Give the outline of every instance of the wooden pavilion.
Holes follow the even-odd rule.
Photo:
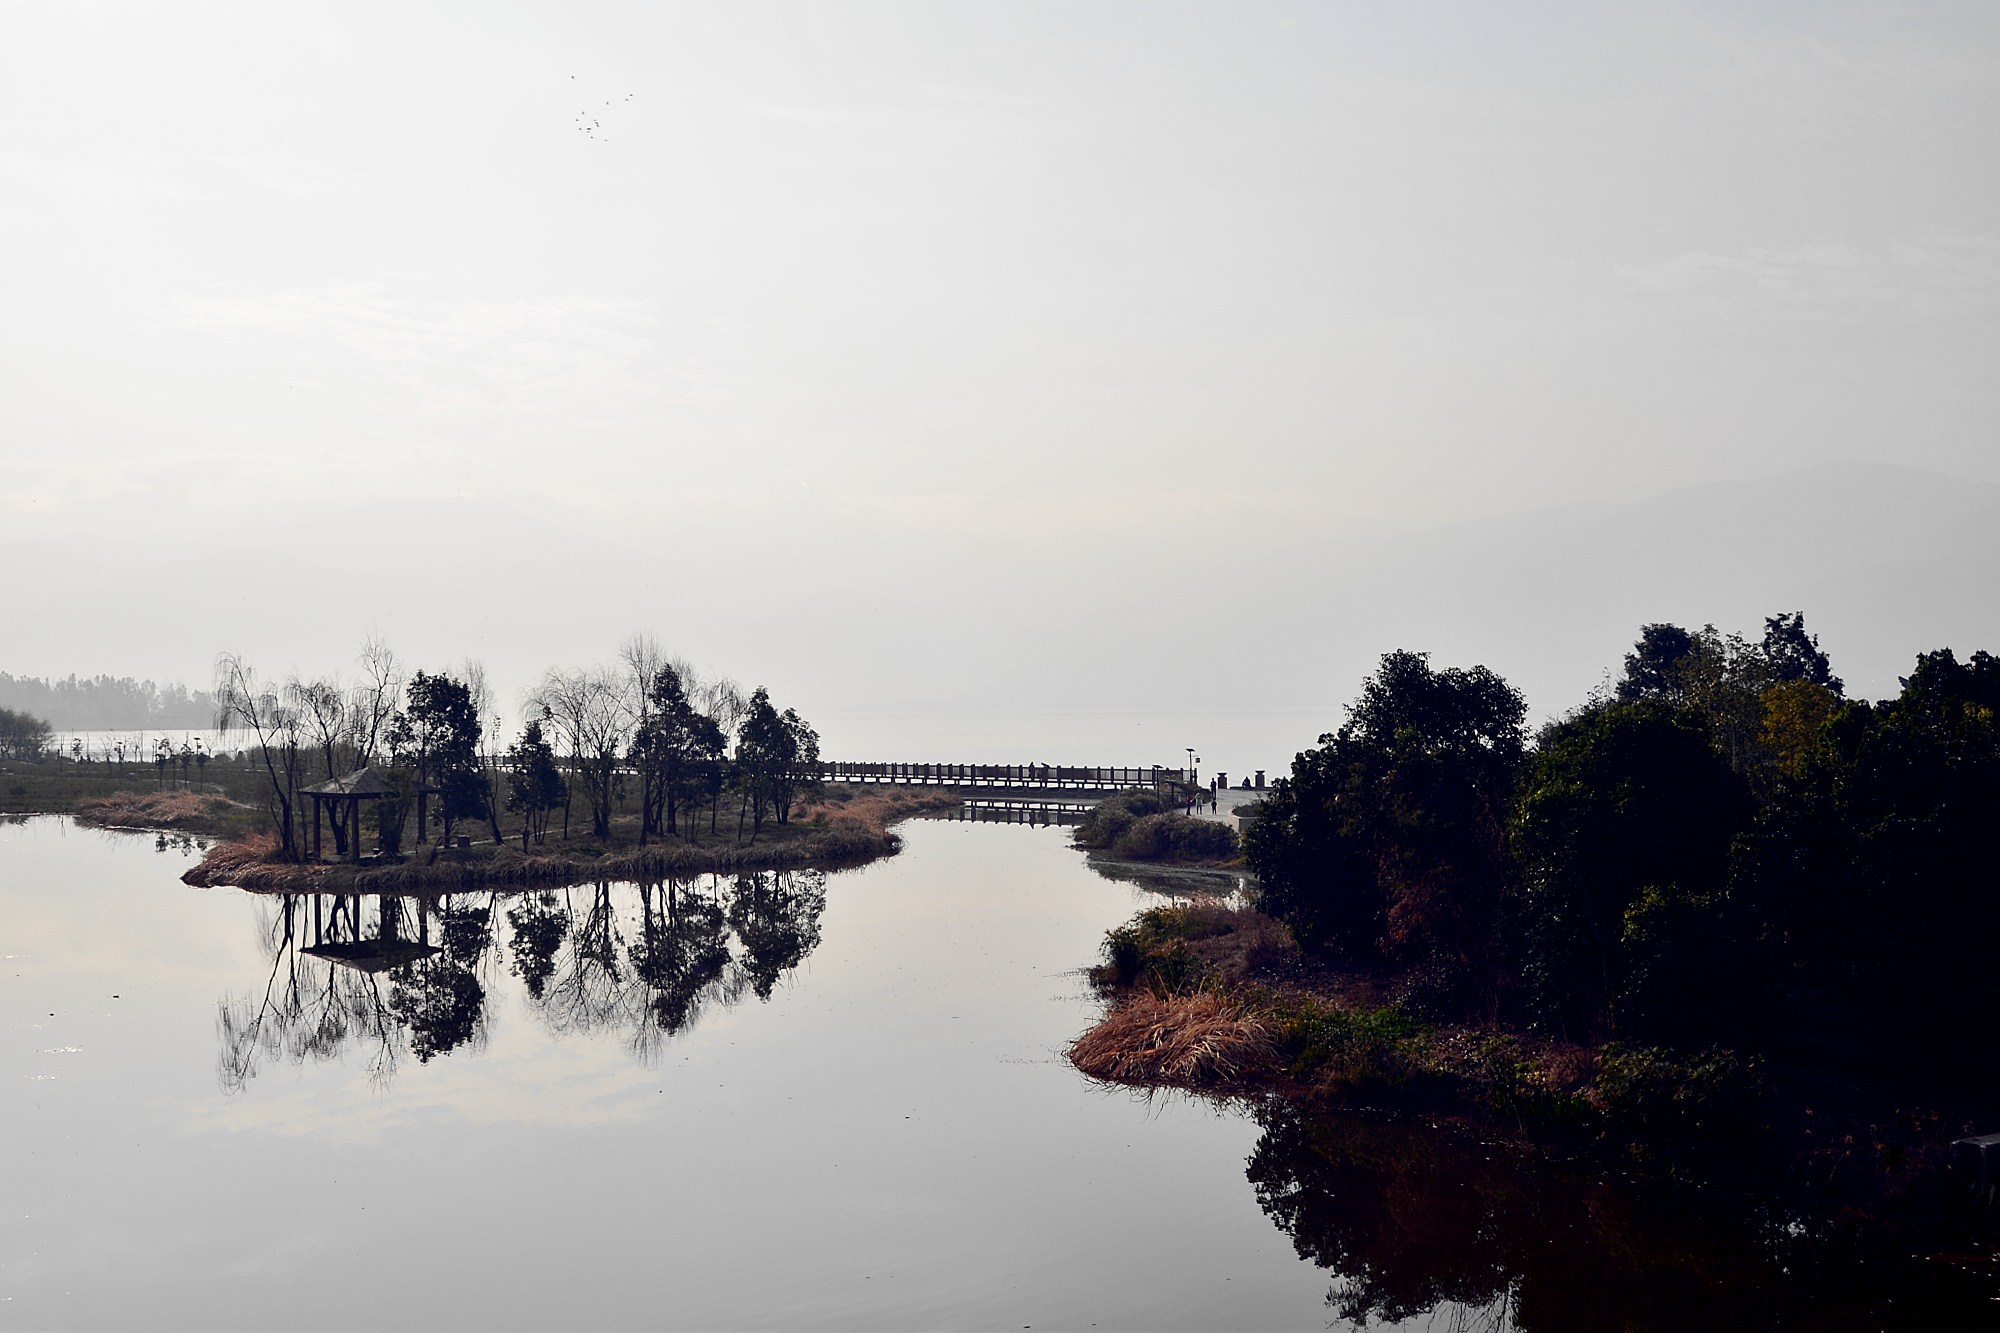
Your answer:
[[[315,861],[321,859],[322,816],[331,805],[331,816],[348,833],[348,854],[351,861],[360,861],[361,805],[365,801],[394,797],[407,790],[416,796],[418,825],[416,843],[424,843],[427,824],[428,798],[438,788],[412,780],[406,790],[390,772],[375,765],[370,765],[353,773],[303,790],[300,794],[312,799],[314,811],[310,854]]]

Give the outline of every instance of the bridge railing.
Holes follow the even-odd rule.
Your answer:
[[[1161,767],[1120,767],[821,761],[819,769],[822,780],[842,783],[945,786],[973,788],[984,787],[1037,788],[1047,790],[1107,790],[1156,787],[1189,780],[1184,770]]]

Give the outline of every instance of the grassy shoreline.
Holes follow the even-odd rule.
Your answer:
[[[182,879],[195,886],[227,885],[264,893],[438,893],[493,889],[522,890],[610,880],[654,880],[772,869],[844,869],[896,854],[901,842],[890,826],[905,818],[958,803],[957,793],[933,789],[880,790],[831,786],[819,797],[801,806],[787,825],[769,825],[755,840],[741,844],[728,835],[658,838],[640,847],[633,818],[613,820],[611,840],[556,836],[524,853],[514,841],[478,843],[466,850],[432,845],[398,861],[384,863],[286,862],[276,858],[276,840],[268,834],[218,845]]]
[[[1757,1062],[1715,1048],[1683,1051],[1615,1044],[1591,1047],[1505,1027],[1431,1021],[1395,1002],[1380,978],[1337,969],[1301,953],[1285,926],[1247,907],[1198,899],[1149,909],[1110,933],[1092,979],[1109,1003],[1102,1018],[1074,1041],[1067,1055],[1080,1072],[1104,1082],[1254,1103],[1274,1098],[1306,1108],[1386,1113],[1460,1125],[1528,1156],[1686,1182],[1782,1206],[1826,1226],[1904,1237],[1914,1253],[1949,1248],[1968,1218],[1969,1197],[1949,1170],[1951,1140],[1975,1131],[1969,1104],[1944,1092],[1903,1087],[1891,1077],[1808,1060]]]

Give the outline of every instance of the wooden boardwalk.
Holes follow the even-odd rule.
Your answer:
[[[1038,765],[998,765],[888,762],[870,763],[822,761],[819,766],[821,780],[835,783],[930,786],[1100,793],[1190,784],[1191,775],[1184,770],[1161,767],[1081,767]]]

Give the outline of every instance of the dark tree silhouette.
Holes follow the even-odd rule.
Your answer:
[[[1345,724],[1296,759],[1290,777],[1280,780],[1245,843],[1265,910],[1292,924],[1306,939],[1401,962],[1449,1001],[1488,997],[1494,978],[1497,919],[1507,872],[1506,825],[1524,745],[1524,704],[1517,692],[1487,668],[1433,670],[1423,653],[1386,654]]]
[[[522,815],[522,851],[527,852],[531,835],[538,846],[545,840],[549,814],[568,800],[568,791],[552,750],[545,738],[542,723],[538,720],[528,722],[521,737],[507,752],[505,761],[509,788],[507,808]]]
[[[1523,934],[1522,967],[1543,1016],[1578,1036],[1615,1036],[1687,1023],[1690,1000],[1706,996],[1716,1003],[1702,1006],[1711,1019],[1725,1011],[1733,972],[1725,966],[1718,931],[1730,843],[1752,815],[1748,795],[1695,721],[1651,701],[1589,710],[1546,731],[1522,781],[1511,847],[1520,867],[1519,925]]]
[[[488,792],[479,756],[482,724],[467,684],[445,675],[419,672],[408,683],[406,709],[391,726],[391,749],[414,767],[419,781],[438,790],[433,812],[442,827],[442,838],[448,846],[458,819],[486,817]]]

